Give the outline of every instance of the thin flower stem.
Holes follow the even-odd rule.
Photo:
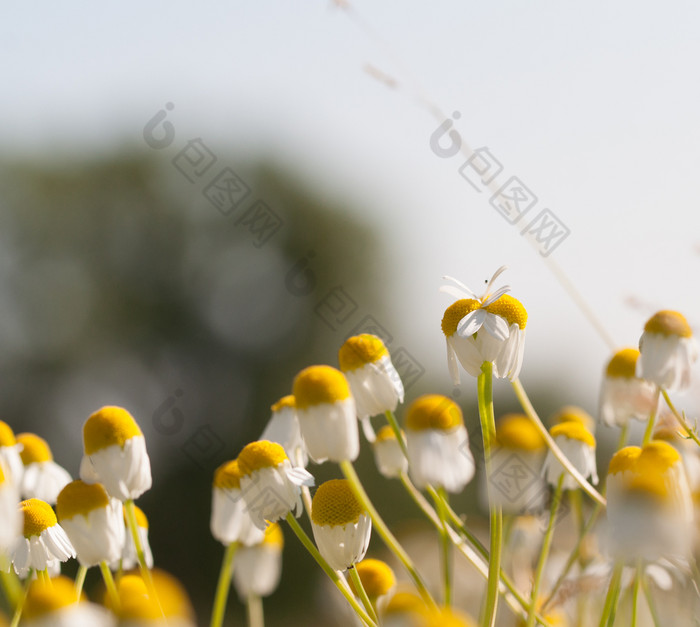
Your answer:
[[[653,599],[653,595],[646,577],[642,577],[642,587],[652,619],[654,627],[660,627],[661,625],[656,609],[655,603]]]
[[[511,383],[517,397],[523,409],[545,440],[549,448],[557,459],[572,476],[585,492],[604,507],[607,507],[606,499],[585,479],[571,463],[554,441],[540,419],[530,401],[519,379],[515,379]]]
[[[46,584],[50,584],[51,582],[50,577],[48,573],[48,567],[47,567],[42,570],[38,570],[37,573],[37,579],[41,581],[42,583]]]
[[[385,415],[388,422],[393,431],[401,449],[405,457],[408,458],[407,449],[406,443],[397,420],[394,413],[390,410],[386,410]]]
[[[550,513],[547,529],[544,538],[540,556],[537,564],[531,598],[531,604],[530,611],[527,622],[527,627],[533,627],[535,624],[535,614],[543,572],[549,553],[553,537],[554,524],[563,492],[563,484],[565,475],[562,471],[552,498]]]
[[[33,570],[29,569],[22,594],[16,607],[15,610],[10,627],[18,627],[26,600],[28,591],[32,581]]]
[[[447,492],[442,487],[437,489],[439,498],[435,501],[436,511],[439,517],[441,525],[439,529],[442,550],[441,557],[442,562],[444,591],[443,603],[445,607],[450,607],[452,600],[452,574],[451,553],[452,545],[448,529],[448,515],[446,511],[446,504],[449,502]]]
[[[233,570],[233,562],[238,546],[238,542],[233,542],[228,544],[225,550],[219,575],[210,625],[210,627],[221,627],[225,613],[230,586],[230,582]]]
[[[248,627],[264,627],[264,614],[262,598],[258,595],[250,593],[248,596],[246,604],[247,612]]]
[[[685,416],[678,412],[671,400],[667,392],[664,388],[661,388],[661,393],[667,405],[673,414],[686,431],[688,436],[689,437],[700,446],[700,440],[695,432],[695,429],[690,426],[685,417]]]
[[[362,603],[370,616],[375,623],[379,624],[378,617],[374,606],[367,594],[360,577],[354,565],[347,570],[353,583],[354,588]]]
[[[492,379],[493,363],[484,361],[481,368],[481,373],[477,379],[479,413],[481,424],[489,501],[490,535],[489,566],[486,601],[484,608],[484,627],[494,627],[496,619],[499,593],[500,568],[502,552],[502,506],[497,505],[493,497],[493,487],[490,480],[492,476],[491,459],[492,446],[495,442],[496,432],[493,406]]]
[[[617,562],[612,573],[605,601],[603,612],[599,623],[599,627],[606,627],[611,626],[614,622],[614,618],[616,612],[623,566],[623,562]]]
[[[76,575],[75,581],[75,585],[76,591],[78,598],[80,598],[88,568],[88,567],[81,564]]]
[[[659,400],[660,394],[660,388],[657,384],[655,395],[655,403],[649,417],[642,441],[642,446],[646,445],[651,439],[654,425],[658,409]]]
[[[111,572],[106,561],[102,560],[99,565],[100,569],[105,585],[108,594],[112,605],[118,613],[121,606],[118,592]]]
[[[637,564],[634,580],[632,595],[632,606],[631,627],[637,627],[637,609],[640,585],[644,574],[641,560],[639,560]]]
[[[628,438],[630,428],[629,419],[628,422],[622,427],[616,450],[619,450],[625,446]]]
[[[299,524],[292,513],[290,511],[285,519],[304,546],[340,591],[357,614],[368,627],[377,627],[377,625],[366,612],[348,589],[346,583],[340,576],[326,561],[308,536]]]
[[[411,559],[390,530],[379,514],[366,493],[352,464],[349,460],[344,460],[339,463],[341,470],[348,481],[355,496],[370,516],[374,526],[386,545],[402,563],[416,586],[423,600],[432,608],[437,607],[422,578]]]

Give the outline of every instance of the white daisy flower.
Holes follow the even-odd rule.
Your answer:
[[[369,334],[362,334],[348,338],[340,348],[338,356],[340,369],[346,377],[355,400],[357,415],[361,420],[389,411],[394,411],[399,402],[403,402],[404,388],[401,379],[392,362],[387,348],[379,337]]]
[[[22,447],[16,440],[13,430],[7,423],[0,421],[0,465],[2,465],[9,479],[20,489],[21,481],[24,469],[20,454]]]
[[[87,484],[80,480],[75,480],[67,485],[58,495],[56,510],[58,521],[70,539],[81,565],[88,567],[95,566],[103,562],[112,563],[120,558],[125,539],[125,529],[122,504],[119,500],[109,497],[104,487],[100,484]]]
[[[691,367],[698,357],[698,346],[685,317],[677,311],[663,310],[653,315],[645,325],[639,344],[641,356],[637,363],[637,376],[652,382],[669,390],[683,390],[690,386]]]
[[[21,512],[18,510],[17,505],[20,500],[18,488],[12,481],[9,475],[5,473],[2,465],[0,463],[0,553],[6,553],[15,543],[21,535],[23,520]]]
[[[91,415],[84,424],[83,429],[84,454],[80,469],[80,478],[87,483],[102,482],[109,495],[124,501],[137,498],[151,487],[152,481],[150,462],[146,448],[145,439],[138,425],[129,412],[120,407],[106,406]]]
[[[609,426],[624,426],[632,419],[647,421],[652,413],[655,413],[658,407],[658,397],[656,384],[640,378],[636,374],[640,352],[632,348],[626,348],[616,352],[607,365],[601,388],[599,407],[600,419]]]
[[[272,415],[260,439],[280,443],[283,447],[293,465],[305,467],[308,465],[308,454],[301,433],[298,419],[296,413],[295,399],[293,395],[288,395],[283,397],[271,407]]]
[[[58,576],[47,582],[40,579],[31,581],[23,608],[21,626],[26,627],[114,627],[117,619],[103,607],[80,599],[73,581],[65,576]]]
[[[591,477],[592,484],[598,484],[595,455],[596,443],[594,437],[581,421],[565,421],[550,427],[549,433],[563,453],[580,474],[585,478]],[[579,485],[576,481],[549,450],[544,461],[543,470],[546,481],[553,486],[557,486],[561,475],[565,474],[562,486],[564,490],[578,489]]]
[[[20,502],[19,509],[23,515],[23,535],[15,544],[11,557],[15,570],[20,577],[25,577],[30,569],[38,571],[53,567],[59,562],[64,562],[75,555],[74,549],[64,530],[59,525],[55,514],[49,503],[33,498]]]
[[[505,293],[511,289],[506,285],[493,292],[490,291],[495,279],[507,268],[503,266],[497,270],[489,282],[484,295],[478,296],[462,283],[451,277],[443,277],[458,286],[443,286],[440,290],[459,299],[446,309],[442,321],[442,331],[446,338],[448,365],[454,384],[458,385],[460,380],[457,360],[470,375],[478,378],[483,362],[493,362],[493,375],[497,378],[516,379],[520,371],[523,357],[527,313],[521,302]]]
[[[125,527],[125,538],[120,558],[109,565],[112,570],[117,570],[120,566],[124,570],[132,569],[138,565],[138,558],[136,549],[132,535],[126,525],[126,511],[124,511],[124,516],[123,523]],[[154,560],[149,540],[149,522],[144,512],[138,506],[134,505],[134,512],[136,520],[136,528],[140,543],[143,549],[146,566],[150,569],[154,567]]]
[[[363,559],[369,545],[372,525],[370,517],[354,494],[348,480],[336,479],[325,482],[319,486],[313,498],[311,516],[312,530],[319,552],[334,570],[344,571]]]
[[[20,456],[24,466],[20,490],[22,498],[36,498],[55,505],[58,494],[72,479],[69,473],[62,467],[53,461],[53,456],[47,441],[33,433],[22,433],[17,435],[17,442],[21,447]]]
[[[248,510],[255,525],[264,530],[269,522],[275,522],[294,509],[296,517],[302,512],[301,485],[313,486],[314,477],[302,468],[292,466],[281,445],[267,441],[257,441],[246,445],[237,458],[240,475],[240,488]]]
[[[240,487],[241,474],[237,460],[232,460],[223,464],[215,471],[212,492],[212,510],[210,524],[211,532],[214,538],[226,546],[234,542],[248,546],[260,543],[263,539],[265,533],[254,524],[244,500]]]
[[[462,412],[458,405],[447,397],[436,394],[428,394],[418,398],[408,407],[405,419],[406,441],[410,475],[417,486],[422,489],[429,485],[436,487],[443,487],[448,491],[454,493],[460,492],[473,477],[475,470],[474,460],[469,447],[468,435],[464,426]]]
[[[233,583],[241,600],[246,601],[250,595],[262,597],[268,596],[274,592],[278,585],[280,579],[282,566],[282,553],[284,541],[282,530],[278,524],[271,523],[265,531],[263,540],[256,545],[239,547],[236,553],[233,575]]]
[[[408,470],[408,461],[397,439],[393,429],[388,425],[384,425],[378,432],[375,440],[373,444],[373,450],[377,467],[380,473],[387,478],[395,478]]]
[[[346,460],[354,461],[359,453],[359,436],[355,403],[345,376],[338,370],[328,365],[315,365],[304,369],[294,378],[293,389],[300,428],[309,455],[317,464],[327,460],[338,462]]]

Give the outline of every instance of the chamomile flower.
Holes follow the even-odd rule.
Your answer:
[[[116,618],[102,607],[79,598],[74,582],[70,578],[59,576],[47,581],[40,579],[34,580],[30,583],[22,612],[22,627],[112,627],[116,625]]]
[[[399,402],[403,402],[404,388],[401,379],[392,362],[388,350],[380,338],[371,334],[361,334],[347,339],[341,347],[338,356],[340,369],[345,375],[355,400],[358,419],[364,419],[389,411],[394,411]]]
[[[240,475],[240,488],[247,507],[254,524],[261,529],[266,529],[267,521],[275,522],[293,510],[297,516],[302,512],[301,485],[313,486],[314,477],[301,467],[292,467],[282,445],[267,441],[256,441],[245,446],[237,458]]]
[[[686,318],[678,312],[669,310],[662,310],[653,315],[647,322],[639,342],[640,354],[636,372],[639,377],[655,383],[669,390],[684,390],[690,385],[691,366],[698,359],[698,347]]]
[[[237,541],[244,545],[256,544],[262,541],[264,532],[254,524],[244,501],[240,486],[241,474],[237,460],[232,460],[223,464],[215,471],[212,492],[212,509],[210,526],[213,537],[226,546]]]
[[[126,517],[126,511],[124,511],[124,516],[123,523],[125,527],[125,537],[122,550],[118,560],[111,563],[110,568],[114,571],[120,567],[124,570],[128,570],[138,565],[138,556],[132,535],[127,528]],[[154,560],[149,540],[149,524],[148,519],[144,512],[138,506],[134,506],[134,510],[136,521],[136,528],[140,543],[143,549],[146,566],[150,569],[154,567]]]
[[[260,439],[279,443],[283,446],[288,457],[293,465],[305,467],[308,465],[308,454],[301,433],[297,416],[295,399],[293,395],[288,395],[283,397],[271,406],[272,415]]]
[[[320,553],[334,570],[344,571],[363,559],[369,544],[371,533],[371,519],[354,494],[348,480],[336,479],[321,484],[313,497],[311,517],[313,534]]]
[[[274,592],[278,585],[281,574],[284,539],[280,526],[274,523],[266,529],[262,541],[255,545],[240,547],[236,553],[235,566],[233,573],[233,583],[241,600],[246,600],[251,594],[260,597],[268,596]]]
[[[49,504],[38,499],[33,498],[20,502],[19,508],[23,516],[23,535],[15,544],[12,553],[12,560],[15,570],[20,577],[25,577],[30,568],[37,571],[53,567],[59,562],[64,562],[75,555],[74,549],[64,530],[58,523],[55,513]]]
[[[526,310],[519,301],[506,293],[511,287],[505,286],[491,292],[494,281],[507,268],[503,266],[497,270],[489,282],[484,295],[478,296],[463,284],[452,277],[444,277],[458,286],[443,286],[440,290],[460,299],[447,308],[442,319],[442,331],[446,338],[449,371],[455,384],[459,384],[459,373],[457,360],[470,375],[478,377],[483,363],[493,362],[493,375],[498,378],[516,379],[522,364],[527,316]]]
[[[557,424],[550,428],[549,432],[557,445],[580,474],[585,478],[590,478],[594,484],[598,483],[595,454],[596,445],[595,438],[581,422],[570,421]],[[561,475],[565,474],[562,486],[564,490],[571,490],[579,487],[577,482],[565,469],[550,450],[547,454],[543,467],[543,472],[547,482],[552,486],[556,486]]]
[[[326,365],[315,365],[304,369],[294,378],[293,389],[301,432],[310,457],[318,464],[327,460],[338,462],[346,460],[354,461],[359,453],[359,436],[355,404],[346,377],[339,370]]]
[[[428,394],[420,397],[413,401],[407,410],[405,418],[406,441],[409,465],[409,472],[415,484],[420,488],[424,488],[428,485],[443,487],[450,492],[460,492],[473,477],[475,470],[474,460],[469,447],[468,435],[464,425],[462,411],[456,403],[447,397],[436,394]]]
[[[388,564],[378,559],[367,558],[355,564],[355,568],[364,589],[373,605],[378,605],[378,609],[380,613],[384,603],[393,592],[396,586],[396,578],[394,572]],[[349,579],[350,588],[356,596],[359,596],[352,579]]]
[[[675,448],[681,456],[691,494],[694,494],[700,490],[700,450],[696,444],[689,438],[687,432],[681,427],[677,423],[675,418],[671,416],[661,418],[653,433],[653,440],[658,440],[666,442]]]
[[[20,454],[24,467],[24,471],[22,475],[20,492],[23,498],[36,498],[55,505],[58,492],[73,479],[66,470],[53,461],[53,456],[48,444],[43,438],[31,433],[21,433],[16,436],[18,444],[22,447]]]
[[[0,463],[0,553],[6,553],[13,545],[21,534],[23,521],[22,516],[17,507],[19,500],[19,492],[17,487],[10,478],[9,474],[5,474],[5,470]]]
[[[89,567],[104,561],[109,563],[120,559],[125,539],[125,530],[122,505],[120,501],[109,496],[102,484],[87,484],[80,480],[75,480],[64,487],[58,496],[56,507],[57,519],[71,541],[81,565]]]
[[[89,483],[99,482],[103,484],[109,495],[124,501],[137,498],[151,487],[152,483],[151,469],[144,436],[131,414],[121,407],[106,406],[91,415],[83,425],[84,454],[80,469],[80,478]]]
[[[637,376],[637,369],[640,353],[636,348],[625,348],[616,352],[607,364],[601,388],[599,406],[600,419],[609,426],[624,426],[632,419],[646,421],[652,413],[656,411],[658,404],[657,388],[655,384]]]
[[[408,469],[408,461],[397,439],[393,429],[389,425],[385,425],[377,432],[375,441],[372,445],[376,464],[379,471],[385,478],[395,478],[399,476]]]
[[[24,470],[24,466],[21,459],[20,452],[22,448],[21,444],[18,444],[12,429],[7,423],[0,421],[0,465],[4,466],[7,478],[17,485],[19,490],[22,475]]]
[[[559,424],[571,422],[575,422],[580,424],[590,432],[594,434],[596,426],[596,421],[590,414],[578,406],[569,405],[563,407],[552,416],[552,422],[555,424]]]

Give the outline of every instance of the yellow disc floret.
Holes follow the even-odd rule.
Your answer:
[[[659,440],[653,440],[642,447],[642,450],[637,462],[637,470],[640,474],[659,475],[663,475],[668,470],[675,465],[680,464],[681,460],[680,454],[672,445],[667,442]]]
[[[298,410],[326,403],[331,404],[350,398],[350,389],[347,381],[342,372],[330,366],[324,365],[316,365],[305,368],[296,375],[293,384],[293,392]]]
[[[370,363],[375,363],[383,357],[387,356],[388,352],[382,340],[377,336],[370,334],[361,334],[347,339],[341,347],[338,354],[340,369],[344,372],[355,370],[364,366]]]
[[[257,470],[264,468],[277,467],[288,459],[283,447],[277,443],[263,440],[250,443],[246,445],[239,455],[237,460],[239,469],[241,476],[246,476]]]
[[[564,407],[553,416],[553,421],[557,423],[576,422],[582,425],[592,432],[595,425],[593,417],[580,407],[570,405]]]
[[[144,529],[149,529],[149,523],[148,519],[142,509],[134,505],[134,512],[136,520],[137,526]],[[124,511],[125,516],[127,511]]]
[[[49,504],[41,500],[34,498],[20,502],[19,507],[23,515],[24,524],[23,529],[23,535],[27,538],[40,535],[44,530],[57,524],[57,519],[53,510]]]
[[[575,422],[565,422],[555,425],[549,429],[550,435],[554,438],[558,436],[563,436],[569,439],[580,441],[593,448],[596,446],[595,438],[585,426],[579,422]]]
[[[31,463],[50,461],[54,459],[47,441],[37,435],[30,433],[21,433],[16,436],[17,443],[22,445],[23,448],[20,454],[22,461],[25,466]]]
[[[412,615],[421,615],[427,608],[422,598],[415,593],[407,591],[397,591],[391,598],[384,611],[385,615],[405,614]]]
[[[606,376],[613,378],[636,378],[636,364],[640,354],[639,350],[632,348],[625,348],[615,353],[609,362],[606,368]]]
[[[384,425],[376,434],[376,442],[380,442],[390,440],[396,440],[396,435],[392,427],[388,425]]]
[[[117,445],[122,449],[128,440],[136,436],[142,436],[141,430],[131,414],[123,408],[114,406],[106,406],[91,415],[83,426],[83,436],[85,453],[89,455],[111,446]]]
[[[9,446],[13,446],[16,444],[16,440],[13,431],[9,425],[3,421],[0,421],[0,447]]]
[[[396,579],[393,571],[389,565],[380,560],[368,558],[356,564],[355,568],[360,578],[363,587],[370,598],[375,598],[389,593],[396,583]],[[353,593],[358,594],[354,587],[352,577],[349,581]]]
[[[448,338],[455,334],[459,323],[464,317],[473,311],[481,308],[480,301],[472,299],[461,299],[449,306],[445,311],[443,316],[441,325],[443,334]]]
[[[459,612],[449,609],[443,609],[428,613],[426,620],[420,627],[474,627],[474,623],[465,615]]]
[[[296,405],[294,396],[290,394],[285,396],[281,398],[275,403],[271,407],[271,412],[277,412],[284,408],[290,408],[294,409]]]
[[[613,475],[625,472],[632,471],[636,468],[636,464],[642,451],[641,447],[633,446],[628,446],[621,449],[614,454],[610,462],[608,470],[609,474]]]
[[[216,488],[225,489],[240,489],[240,484],[241,472],[239,466],[238,460],[233,460],[226,462],[217,468],[214,474],[213,486]]]
[[[521,329],[525,329],[527,322],[527,312],[521,302],[508,294],[504,294],[495,301],[485,307],[486,311],[499,316],[503,318],[507,321],[509,326],[515,324]]]
[[[509,449],[532,451],[543,450],[546,446],[546,442],[532,422],[525,414],[506,414],[499,421],[496,426],[496,440],[499,446]]]
[[[57,576],[48,581],[41,579],[33,580],[29,587],[22,611],[22,617],[28,620],[36,619],[60,610],[79,601],[75,583],[66,576]]]
[[[416,431],[431,429],[449,431],[463,424],[463,417],[461,409],[455,402],[446,396],[435,394],[426,394],[413,401],[407,410],[405,421],[406,428]]]
[[[276,523],[269,523],[266,529],[262,543],[266,545],[275,547],[281,550],[284,545],[284,537],[280,525]]]
[[[337,479],[328,481],[320,485],[313,498],[311,520],[318,525],[331,526],[344,525],[358,522],[360,516],[365,510],[355,496],[348,481],[343,479]]]
[[[692,331],[685,317],[680,312],[669,310],[662,310],[653,315],[645,324],[644,331],[648,333],[657,334],[668,336],[671,335],[683,337],[692,337]]]
[[[92,510],[109,507],[109,497],[104,487],[100,483],[88,484],[80,480],[75,480],[65,486],[58,495],[56,505],[56,514],[59,521],[70,519],[77,515],[82,515],[86,517]]]

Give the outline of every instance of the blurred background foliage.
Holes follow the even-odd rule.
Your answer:
[[[378,329],[390,333],[397,312],[390,309],[372,272],[384,262],[378,235],[340,199],[321,195],[272,164],[236,162],[236,170],[253,192],[231,215],[223,215],[171,165],[149,153],[127,151],[87,161],[57,157],[40,161],[4,162],[0,171],[1,224],[0,233],[0,416],[18,432],[33,431],[49,440],[56,459],[76,477],[82,452],[81,426],[88,415],[103,405],[117,404],[130,409],[145,433],[153,467],[154,487],[138,501],[150,519],[151,542],[157,565],[179,576],[193,597],[201,625],[208,619],[223,549],[209,535],[210,489],[213,470],[262,433],[271,404],[290,391],[294,373],[312,363],[337,364],[337,350],[348,335]],[[287,533],[282,584],[265,606],[269,625],[344,624],[326,601],[313,604],[324,616],[309,617],[310,599],[323,597],[320,572],[292,535]],[[380,479],[366,445],[358,463],[369,491],[389,521],[405,531],[415,528],[416,510],[396,485]],[[409,351],[404,370],[408,401],[427,390],[448,393],[446,372],[423,373],[420,364],[410,362],[410,338],[393,338],[391,347],[404,346]],[[263,237],[244,216],[256,200],[263,200],[276,217],[279,228]],[[467,384],[451,392],[464,408],[473,443],[479,440],[475,398]],[[565,390],[546,390],[531,390],[546,415],[565,400]],[[457,506],[475,511],[476,481],[457,500]],[[317,484],[339,474],[335,467],[311,465]],[[239,624],[244,614],[231,594],[229,624]],[[515,408],[510,395],[498,405],[499,415]],[[380,555],[382,545],[374,538],[371,551]],[[432,536],[427,551],[437,555]]]

